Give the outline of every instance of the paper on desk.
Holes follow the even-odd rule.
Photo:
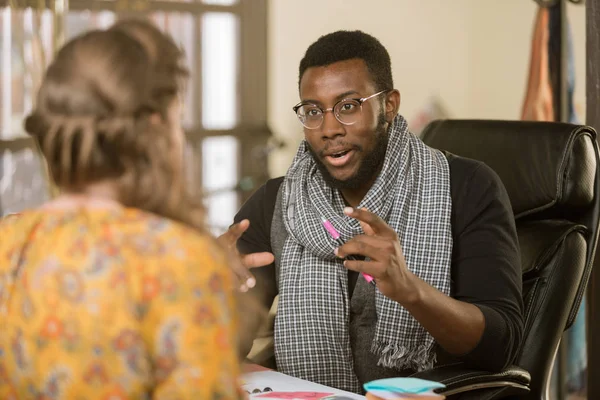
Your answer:
[[[262,399],[266,400],[273,399],[302,400],[317,400],[332,396],[332,399],[350,399],[355,400],[364,399],[364,397],[353,393],[343,391],[307,381],[296,378],[273,371],[262,371],[244,374],[242,378],[242,389],[248,393],[250,399]]]

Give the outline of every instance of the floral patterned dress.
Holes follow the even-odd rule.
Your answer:
[[[236,326],[232,278],[223,255],[211,239],[172,221],[133,209],[104,210],[100,209],[31,211],[0,221],[0,399],[111,399],[220,399],[239,398]]]

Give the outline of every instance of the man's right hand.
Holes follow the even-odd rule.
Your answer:
[[[237,241],[250,226],[250,221],[245,219],[233,225],[222,235],[217,240],[227,249],[230,256],[230,263],[234,272],[238,278],[239,282],[239,290],[245,292],[249,289],[255,287],[256,281],[249,269],[268,265],[274,262],[274,255],[269,252],[260,252],[243,255],[238,252],[236,245]]]

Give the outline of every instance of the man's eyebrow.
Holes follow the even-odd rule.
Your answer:
[[[345,92],[341,94],[336,97],[336,100],[342,100],[346,98],[351,95],[356,95],[360,94],[358,92],[354,90],[350,90],[350,91]]]
[[[350,90],[350,91],[345,92],[335,97],[336,101],[342,100],[348,98],[348,96],[356,94],[356,95],[360,95],[359,94],[358,92],[354,90]],[[313,104],[317,105],[322,106],[322,103],[320,101],[311,99],[305,99],[301,101],[301,104]]]

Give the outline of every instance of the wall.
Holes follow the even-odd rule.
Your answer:
[[[492,118],[515,119],[519,117],[527,77],[531,37],[537,5],[531,0],[369,0],[304,0],[300,2],[289,0],[269,0],[269,123],[275,135],[287,143],[285,148],[272,154],[270,162],[270,172],[273,177],[284,174],[302,137],[302,130],[291,109],[298,101],[297,83],[298,65],[307,47],[321,35],[340,29],[361,29],[377,37],[389,51],[392,61],[395,85],[402,93],[401,113],[410,120],[433,98],[439,97],[452,118]],[[585,7],[572,5],[569,10],[575,48],[577,81],[576,100],[583,116],[585,99]]]
[[[493,0],[479,0],[472,3],[479,5],[472,13],[469,54],[472,74],[469,78],[470,91],[468,112],[462,116],[468,117],[514,119],[519,118],[521,105],[525,92],[529,63],[531,39],[537,6],[533,0],[507,0],[498,2]],[[585,6],[569,4],[567,9],[573,38],[576,80],[575,101],[578,113],[583,123],[585,115]]]

